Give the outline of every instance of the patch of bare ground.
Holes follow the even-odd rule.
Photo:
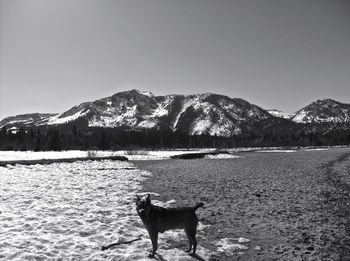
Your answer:
[[[325,203],[324,205],[324,212],[328,214],[329,223],[334,224],[323,234],[324,240],[329,241],[328,248],[324,251],[329,252],[336,250],[337,254],[336,256],[337,260],[350,260],[350,153],[346,153],[338,157],[337,159],[324,164],[323,168],[326,172],[326,178],[328,186],[323,188],[322,193],[323,199]]]
[[[350,149],[332,149],[325,151],[300,151],[293,153],[244,153],[242,158],[217,160],[175,160],[135,162],[137,166],[154,173],[143,185],[144,191],[151,191],[159,193],[162,200],[176,199],[178,206],[192,205],[200,201],[205,202],[205,208],[197,211],[200,221],[207,225],[204,229],[204,233],[198,239],[198,243],[209,249],[214,253],[211,260],[350,260],[349,249],[349,219]],[[250,249],[243,251],[238,251],[229,256],[224,253],[216,253],[217,247],[213,244],[223,238],[237,238],[242,237],[252,240],[246,244]],[[185,235],[182,241],[173,245],[186,247],[186,239]],[[257,246],[262,246],[261,250],[253,249]]]

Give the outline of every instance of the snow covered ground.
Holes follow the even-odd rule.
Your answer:
[[[133,151],[116,151],[114,155],[119,156],[125,156],[130,160],[157,160],[170,159],[171,156],[188,153],[189,154],[194,153],[209,152],[214,150],[216,149],[205,149],[189,150],[177,149],[175,150],[169,150],[149,151],[145,150]]]
[[[46,151],[42,152],[24,151],[0,151],[0,161],[28,160],[51,159],[74,158],[97,157],[120,156],[126,156],[130,160],[156,160],[169,159],[171,156],[180,154],[206,152],[212,151],[215,149],[207,149],[189,150],[180,149],[176,150],[161,150],[157,151],[139,150],[135,150],[107,151],[82,151],[78,150],[64,151]]]
[[[0,259],[7,260],[133,260],[147,260],[146,255],[151,246],[150,240],[135,210],[134,201],[135,193],[141,189],[140,182],[149,176],[149,172],[138,170],[130,162],[106,161],[69,162],[45,165],[16,166],[0,167]],[[184,240],[186,237],[183,231],[169,231],[159,236],[159,259],[172,260],[192,260],[182,249],[171,247],[168,242]],[[141,240],[128,245],[120,245],[105,251],[101,251],[101,246],[120,241],[127,241],[136,238],[142,234]],[[200,256],[206,260],[210,255],[209,251],[199,245],[197,251]],[[167,205],[175,204],[173,200],[165,203],[155,201],[156,204]],[[199,234],[203,226],[199,225]]]
[[[47,159],[79,158],[98,157],[120,156],[124,156],[131,160],[159,160],[170,159],[171,156],[183,154],[200,153],[213,151],[216,149],[175,149],[173,150],[130,150],[108,151],[83,151],[79,150],[61,151],[46,151],[42,152],[24,151],[0,151],[0,161],[34,160]],[[243,148],[226,149],[230,154],[207,155],[206,159],[220,159],[239,158],[240,156],[235,155],[236,153],[249,151],[266,152],[296,152],[298,148],[285,149],[280,147],[247,147]],[[321,150],[327,150],[330,148],[321,147],[317,148],[302,148],[306,151]],[[342,147],[340,146],[336,146],[333,148]]]
[[[238,156],[230,154],[218,154],[216,155],[206,155],[205,158],[208,159],[227,159],[240,158],[240,156]]]
[[[73,151],[45,151],[41,152],[25,151],[0,151],[0,161],[24,160],[30,160],[47,159],[51,159],[74,158],[81,158],[88,157],[88,153],[89,152],[85,151],[71,150]],[[113,156],[113,152],[103,151],[98,151],[96,155],[97,156]]]

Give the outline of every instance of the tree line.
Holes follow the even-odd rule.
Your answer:
[[[322,134],[315,132],[308,132],[304,130],[283,132],[269,131],[247,131],[241,134],[230,137],[211,136],[206,134],[200,135],[189,135],[180,131],[173,131],[169,129],[149,129],[135,130],[120,128],[78,128],[75,124],[62,127],[20,128],[16,133],[8,132],[4,126],[0,132],[0,150],[24,150],[43,151],[52,150],[56,151],[63,150],[109,150],[132,149],[161,149],[184,148],[212,148],[247,147],[267,147],[271,146],[276,147],[301,146],[301,147],[312,146],[350,145],[350,130],[341,128]]]

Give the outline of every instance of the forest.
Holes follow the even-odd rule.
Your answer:
[[[245,131],[244,133],[230,137],[225,137],[205,135],[189,135],[183,132],[166,129],[146,129],[134,130],[122,128],[80,128],[74,124],[65,126],[26,128],[22,127],[15,133],[7,131],[4,126],[0,131],[0,150],[15,150],[24,151],[28,150],[39,151],[44,151],[51,150],[55,151],[66,150],[109,150],[132,149],[163,149],[186,148],[223,148],[246,147],[296,147],[319,146],[350,145],[350,129],[338,128],[323,134],[317,132],[305,131],[304,129],[287,131]]]

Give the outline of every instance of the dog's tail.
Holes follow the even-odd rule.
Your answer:
[[[197,204],[193,207],[194,211],[195,211],[199,208],[204,206],[204,204],[205,203],[201,202]]]

